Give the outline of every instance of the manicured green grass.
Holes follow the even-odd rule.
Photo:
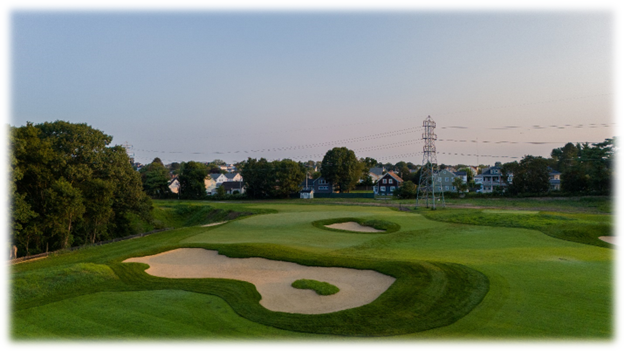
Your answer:
[[[486,211],[470,209],[465,209],[448,211],[444,210],[432,211],[420,208],[417,212],[430,219],[454,223],[535,229],[555,238],[591,245],[609,248],[615,248],[615,246],[599,239],[600,236],[607,236],[614,235],[611,223],[611,216],[607,215],[572,213],[537,212],[497,211]]]
[[[327,296],[328,295],[332,295],[337,293],[341,290],[339,288],[329,283],[308,279],[300,279],[292,282],[292,287],[299,289],[309,289],[315,291],[319,295]]]
[[[546,235],[540,230],[493,225],[514,225],[526,220],[540,228],[560,227],[568,223],[594,225],[602,220],[609,228],[611,221],[609,216],[574,213],[542,213],[538,215],[488,214],[476,209],[482,215],[495,216],[486,223],[462,224],[426,219],[431,214],[464,220],[477,214],[453,209],[411,213],[370,206],[304,205],[269,203],[220,204],[207,202],[211,208],[239,212],[262,212],[266,214],[239,218],[219,227],[186,227],[141,238],[83,249],[12,266],[11,337],[20,340],[69,338],[100,339],[295,338],[344,338],[348,335],[382,335],[402,339],[448,339],[532,340],[607,339],[613,337],[613,249],[580,244]],[[394,285],[372,304],[353,309],[321,315],[303,315],[268,311],[258,304],[259,296],[252,284],[222,279],[167,279],[150,276],[143,271],[148,265],[120,263],[126,258],[154,254],[178,247],[199,247],[218,250],[229,257],[263,257],[309,265],[373,269],[398,278]],[[352,234],[322,230],[311,224],[315,221],[334,218],[377,219],[394,223],[401,227],[394,233]],[[582,230],[580,236],[592,235]]]

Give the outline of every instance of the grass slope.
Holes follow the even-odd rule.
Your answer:
[[[318,294],[323,296],[332,295],[337,293],[341,290],[339,288],[329,283],[315,280],[307,279],[300,279],[293,282],[291,286],[298,289],[307,289],[312,290]]]

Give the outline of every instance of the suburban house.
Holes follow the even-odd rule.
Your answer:
[[[169,181],[168,186],[171,192],[177,194],[179,191],[180,185],[179,181],[177,177],[174,177]]]
[[[375,195],[392,195],[394,191],[403,183],[403,179],[402,179],[396,174],[392,171],[389,171],[379,179],[373,188]]]
[[[245,192],[245,187],[243,182],[241,181],[228,181],[221,183],[221,185],[220,186],[224,188],[226,194],[233,194],[237,193],[242,194]]]
[[[322,176],[316,179],[312,179],[308,178],[301,183],[302,191],[306,190],[307,191],[311,191],[312,194],[316,193],[317,194],[328,194],[334,192],[334,187],[332,183],[327,181]]]
[[[461,178],[463,183],[467,183],[468,181],[468,175],[466,171],[456,171],[458,172],[454,172],[455,177],[457,178]]]
[[[207,194],[211,194],[216,188],[217,187],[217,183],[214,178],[210,176],[212,175],[209,175],[204,179],[204,183],[206,191]]]
[[[561,173],[557,171],[553,170],[550,170],[549,174],[549,178],[550,190],[561,190],[561,182],[560,177]]]
[[[227,181],[234,181],[239,182],[243,181],[243,178],[240,173],[236,172],[237,173],[231,172],[230,173],[226,173],[225,176],[227,179]]]
[[[455,185],[453,187],[453,182],[456,176],[453,172],[447,169],[438,171],[434,174],[435,180],[435,191],[440,192],[456,191]]]
[[[224,174],[218,173],[212,173],[208,175],[214,180],[214,182],[218,185],[226,181],[228,181],[228,179]]]
[[[492,193],[497,186],[503,189],[509,185],[504,181],[501,169],[501,162],[496,162],[494,167],[486,168],[488,169],[483,170],[482,175],[483,179],[482,184],[482,193]],[[509,174],[508,180],[511,181],[513,176]]]

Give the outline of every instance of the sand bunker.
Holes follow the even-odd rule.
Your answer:
[[[338,229],[342,230],[362,232],[385,232],[385,230],[379,230],[372,227],[367,226],[363,226],[356,222],[345,222],[341,223],[337,223],[329,225],[326,225],[326,227],[334,229]]]
[[[616,245],[616,237],[614,236],[600,236],[599,239],[603,241],[607,242],[611,244]]]
[[[202,225],[202,227],[207,227],[214,226],[226,223],[228,222],[226,221],[223,222],[211,223],[210,224]]]
[[[260,304],[270,310],[283,312],[309,314],[323,314],[358,307],[372,302],[394,283],[395,278],[370,270],[362,270],[332,267],[310,267],[288,262],[270,260],[262,258],[231,258],[221,255],[216,251],[197,248],[181,248],[151,256],[126,259],[124,262],[138,262],[150,265],[146,272],[151,275],[168,278],[221,278],[245,281],[253,283],[262,297]],[[334,295],[322,296],[311,290],[294,288],[290,285],[297,279],[311,279],[331,283],[341,290]]]

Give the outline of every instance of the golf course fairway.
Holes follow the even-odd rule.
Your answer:
[[[449,209],[438,209],[439,221],[423,211],[400,211],[377,206],[317,205],[258,203],[223,204],[208,202],[187,202],[195,205],[253,213],[214,227],[199,223],[135,239],[81,249],[11,266],[11,302],[10,335],[15,340],[83,339],[88,340],[221,339],[309,339],[338,340],[369,336],[379,339],[421,340],[607,340],[613,338],[613,246],[601,247],[555,237],[563,234],[523,228],[521,223],[547,223],[597,227],[610,220],[610,215],[585,215],[532,212],[525,214],[493,210],[489,212]],[[259,304],[261,297],[252,283],[227,279],[176,279],[151,276],[144,271],[150,266],[143,263],[122,263],[126,259],[155,255],[180,248],[204,248],[232,258],[257,257],[315,267],[337,267],[375,271],[396,278],[395,282],[373,302],[363,306],[325,314],[304,314],[269,311]],[[326,229],[312,223],[344,218],[384,223],[394,228],[386,232],[354,232]],[[474,224],[485,221],[490,225]]]

